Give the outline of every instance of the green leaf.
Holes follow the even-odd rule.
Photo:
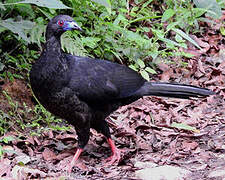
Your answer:
[[[171,125],[171,127],[174,127],[180,129],[192,131],[198,133],[199,133],[199,130],[194,127],[191,126],[183,123],[179,123],[173,122]]]
[[[151,30],[156,37],[160,38],[164,38],[165,32],[161,30],[157,29],[151,28]]]
[[[137,18],[129,22],[129,24],[136,23],[134,22],[142,21],[150,19],[154,19],[161,18],[161,16],[145,16],[143,17]]]
[[[148,82],[150,80],[149,75],[145,70],[141,70],[140,73],[144,79],[146,79]]]
[[[19,4],[15,6],[15,8],[22,17],[27,16],[25,17],[29,17],[29,19],[35,19],[35,14],[31,4]]]
[[[178,43],[169,39],[163,38],[159,38],[161,41],[165,42],[169,45],[172,45],[180,47],[187,48],[183,43]]]
[[[43,35],[45,31],[46,26],[44,24],[40,23],[39,23],[34,26],[33,27],[30,33],[31,42],[33,43],[37,43],[40,48],[41,48],[41,42]]]
[[[0,3],[0,9],[6,10],[5,9],[5,8],[1,2]]]
[[[153,69],[149,67],[146,67],[145,70],[146,71],[152,74],[157,74],[157,72]]]
[[[105,7],[111,8],[111,4],[110,0],[92,0],[92,1],[97,3]]]
[[[148,27],[142,27],[141,29],[145,32],[149,32],[150,30],[150,28]]]
[[[170,23],[169,23],[166,29],[167,29],[166,33],[167,32],[176,26],[179,25],[180,22],[178,21]]]
[[[158,50],[154,50],[154,51],[148,53],[153,59],[154,60],[157,58],[160,52]]]
[[[123,35],[127,36],[125,37],[131,41],[143,40],[141,39],[143,39],[140,34],[130,31],[125,31],[127,32]]]
[[[135,71],[138,71],[138,69],[133,65],[132,65],[127,66]]]
[[[0,21],[0,26],[2,26],[10,30],[14,33],[17,33],[20,37],[24,39],[25,41],[30,42],[30,38],[28,38],[26,34],[26,30],[28,30],[32,29],[35,23],[27,20],[16,21],[18,22],[13,21],[13,19],[5,19],[7,20]]]
[[[70,33],[68,32],[66,33],[64,33],[61,38],[62,49],[65,51],[74,55],[81,56],[87,56],[88,53],[87,52],[82,45],[82,43],[80,39],[76,36],[75,37],[76,39],[71,38],[69,35]]]
[[[111,50],[106,50],[112,53],[114,56],[115,54],[115,56],[121,63],[122,65],[123,63],[123,62],[120,56],[120,54]]]
[[[137,63],[139,66],[139,67],[143,69],[145,66],[144,62],[142,60],[138,59],[137,62]]]
[[[185,57],[190,58],[194,57],[195,55],[185,52],[184,53],[182,50],[181,55]]]
[[[207,11],[207,16],[212,17],[210,18],[218,19],[222,16],[222,12],[221,8],[217,2],[216,0],[193,0],[193,1],[196,6],[196,7],[204,9],[208,10]]]
[[[23,3],[27,4],[25,3],[30,4],[34,4],[38,6],[43,7],[58,9],[71,9],[71,8],[65,5],[60,1],[56,0],[24,0],[19,2],[13,3],[9,3],[4,5],[19,4]]]
[[[13,78],[14,77],[18,79],[23,79],[25,78],[21,75],[17,74],[13,74]]]
[[[93,37],[83,37],[82,39],[82,43],[87,46],[93,49],[94,48],[98,46],[98,42],[102,39],[94,37]]]
[[[161,21],[164,22],[168,20],[170,18],[175,14],[175,11],[172,9],[167,9],[163,14]]]
[[[175,35],[175,40],[180,43],[185,42],[185,40],[183,40],[183,38],[178,34]]]
[[[181,30],[180,29],[172,28],[172,30],[179,34],[181,36],[185,39],[187,40],[200,49],[202,48],[191,38],[185,33]]]
[[[0,71],[2,71],[4,69],[5,65],[4,64],[0,62]]]
[[[225,27],[221,26],[220,31],[223,36],[225,36]]]
[[[97,3],[103,6],[107,9],[108,13],[111,14],[111,1],[109,0],[92,0],[92,1]]]
[[[4,31],[8,29],[6,28],[1,26],[1,20],[0,22],[0,33],[4,32]]]
[[[0,144],[0,156],[1,158],[4,152],[4,150],[2,146]]]
[[[15,138],[11,136],[7,136],[5,137],[1,139],[0,138],[0,142],[3,142],[7,144],[12,141],[16,139]]]
[[[124,22],[127,23],[127,20],[125,16],[120,14],[119,14],[115,20],[114,20],[113,24],[117,26],[118,26],[120,22]]]

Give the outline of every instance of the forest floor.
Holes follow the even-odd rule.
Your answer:
[[[220,34],[216,26],[212,28],[208,26],[203,35],[191,36],[202,48],[202,50],[198,50],[190,44],[185,51],[196,55],[187,61],[188,66],[184,67],[172,64],[168,65],[163,63],[158,66],[160,74],[153,80],[168,81],[172,81],[204,87],[213,90],[217,94],[206,98],[186,100],[174,99],[155,97],[145,97],[127,106],[123,106],[107,118],[111,129],[112,137],[115,141],[116,145],[121,151],[121,159],[119,163],[108,167],[104,165],[103,161],[112,154],[103,136],[92,130],[91,137],[79,161],[79,167],[74,167],[72,173],[68,174],[65,170],[65,166],[72,158],[76,149],[77,141],[76,131],[72,128],[66,131],[58,131],[50,129],[39,136],[31,136],[29,131],[24,130],[23,134],[13,130],[13,128],[0,139],[9,136],[15,139],[9,143],[1,142],[4,152],[0,160],[0,179],[118,179],[191,179],[225,179],[225,37]],[[8,103],[2,93],[4,89],[13,99],[21,104],[25,101],[28,106],[33,107],[34,105],[31,100],[31,90],[28,88],[27,83],[21,80],[16,80],[13,82],[1,82],[0,101],[0,108],[7,111]]]

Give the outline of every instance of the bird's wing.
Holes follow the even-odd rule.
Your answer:
[[[70,65],[69,78],[70,76],[69,87],[76,93],[78,97],[88,102],[93,102],[100,103],[109,102],[113,100],[124,98],[131,96],[144,84],[145,80],[136,72],[126,66],[115,63],[108,61],[75,56],[67,55],[68,60]]]

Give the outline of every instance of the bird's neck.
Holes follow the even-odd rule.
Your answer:
[[[44,51],[48,53],[53,54],[56,56],[58,56],[62,54],[61,46],[60,37],[52,36],[51,37],[47,39],[45,44]]]

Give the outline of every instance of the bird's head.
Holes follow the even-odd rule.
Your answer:
[[[48,39],[52,36],[60,37],[65,31],[73,30],[77,30],[82,31],[82,28],[78,26],[78,25],[73,19],[73,18],[67,15],[60,15],[56,16],[48,23],[46,33],[46,39]]]

